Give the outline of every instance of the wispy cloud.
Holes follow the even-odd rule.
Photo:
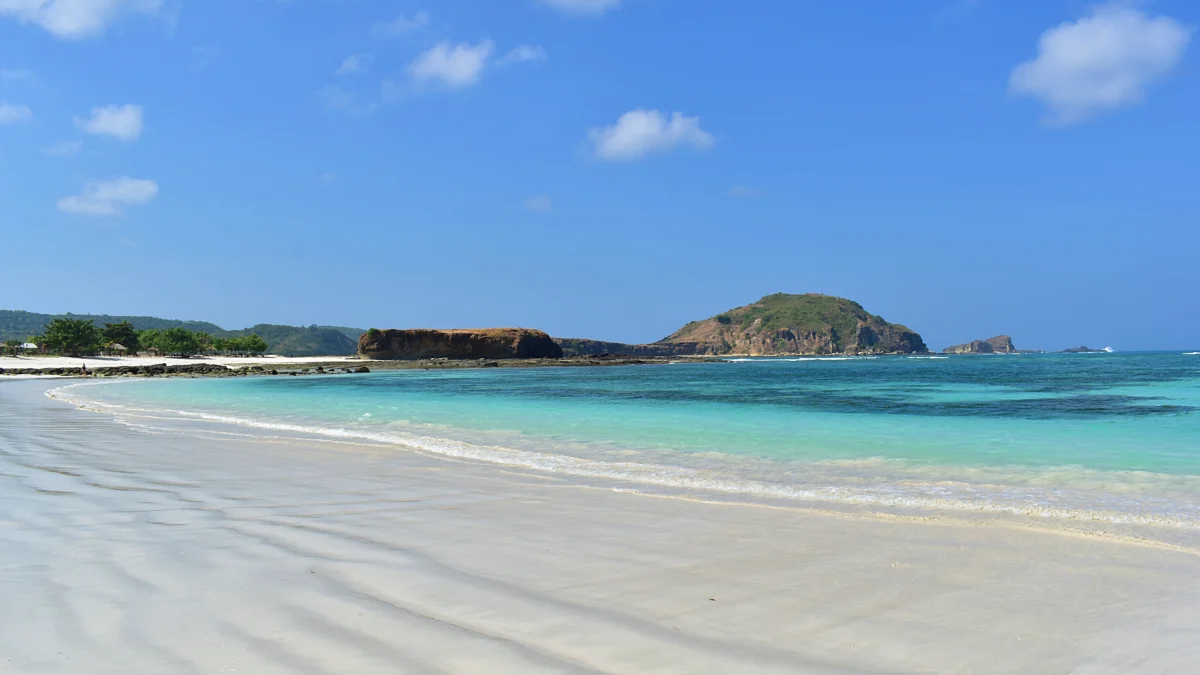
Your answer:
[[[410,79],[409,87],[415,91],[432,83],[451,89],[465,88],[478,83],[489,68],[541,61],[549,57],[541,46],[521,45],[495,59],[495,45],[492,40],[486,39],[474,44],[468,42],[456,44],[444,41],[421,53],[409,64],[407,69]],[[407,91],[404,85],[389,81],[384,83],[385,97],[396,98]]]
[[[91,116],[87,119],[76,118],[75,123],[78,128],[90,134],[111,136],[124,141],[133,141],[137,139],[144,129],[143,118],[143,110],[140,105],[128,104],[123,106],[113,105],[94,108],[91,112]]]
[[[530,62],[543,61],[549,57],[546,52],[542,47],[533,45],[520,45],[510,51],[497,61],[499,65],[506,65]]]
[[[111,181],[88,183],[80,194],[66,197],[58,201],[57,206],[60,211],[71,214],[101,217],[120,215],[122,206],[134,205],[147,203],[156,197],[159,191],[159,186],[155,181],[122,177]]]
[[[1150,85],[1164,76],[1180,61],[1194,30],[1167,16],[1150,16],[1129,4],[1113,3],[1095,7],[1090,14],[1073,22],[1066,22],[1044,32],[1039,41],[1037,57],[1017,66],[1011,73],[1009,86],[1012,93],[1032,96],[1042,101],[1050,111],[1048,122],[1065,125],[1083,121],[1102,111],[1135,104],[1143,100]]]
[[[0,125],[12,124],[29,121],[34,117],[32,111],[27,105],[17,105],[4,101],[0,101]]]
[[[626,113],[619,118],[616,124],[607,127],[592,129],[587,136],[594,146],[595,157],[606,160],[624,161],[638,159],[651,154],[665,152],[680,148],[690,148],[700,151],[709,150],[715,143],[715,137],[701,127],[699,118],[685,116],[678,111],[668,116],[656,110],[638,109]]]
[[[164,7],[164,0],[0,0],[0,16],[6,15],[23,23],[38,25],[60,39],[80,39],[103,34],[108,27],[122,16],[130,14],[158,15]]]
[[[448,42],[442,42],[422,53],[409,65],[408,70],[413,80],[419,84],[432,83],[439,83],[452,88],[463,88],[477,83],[494,51],[494,43],[490,40],[484,40],[474,45],[467,43],[453,45]]]
[[[568,14],[597,16],[620,6],[622,0],[540,0],[543,4]]]
[[[343,75],[355,74],[365,72],[373,60],[371,55],[363,53],[358,53],[345,57],[334,74]]]
[[[765,196],[765,191],[761,189],[742,185],[736,185],[731,188],[729,193],[731,197],[742,199],[757,199]]]
[[[33,78],[33,74],[31,71],[23,69],[6,69],[0,69],[0,80],[7,81],[11,81],[28,80]]]
[[[525,209],[530,212],[535,213],[549,213],[553,212],[553,205],[551,197],[545,194],[540,194],[526,199],[525,204]]]
[[[431,16],[427,11],[420,11],[410,16],[402,15],[392,20],[376,22],[371,28],[372,37],[383,39],[394,38],[415,32],[426,27],[430,24]]]
[[[50,155],[64,157],[72,157],[79,153],[83,146],[82,141],[63,141],[52,145],[46,148],[45,152]]]
[[[355,115],[369,115],[377,109],[377,103],[366,103],[361,101],[360,97],[357,93],[336,85],[331,85],[318,90],[317,96],[325,110],[346,112]]]
[[[196,69],[202,70],[220,60],[223,55],[223,50],[217,46],[195,46],[190,49],[193,56],[193,64]]]

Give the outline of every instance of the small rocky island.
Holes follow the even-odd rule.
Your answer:
[[[966,344],[951,346],[944,349],[942,353],[951,354],[991,354],[995,353],[1008,354],[1019,352],[1013,344],[1010,336],[1002,335],[982,340],[976,340]]]
[[[704,320],[690,322],[671,335],[655,343],[635,345],[575,338],[555,338],[568,356],[605,353],[635,356],[820,355],[854,354],[859,355],[927,353],[928,349],[920,335],[902,325],[889,322],[868,312],[857,302],[828,295],[779,293],[766,296],[752,304],[732,309]]]
[[[359,338],[358,349],[359,358],[367,360],[414,360],[444,358],[457,360],[550,359],[563,358],[563,349],[543,331],[519,328],[497,328],[493,329],[454,329],[442,330],[426,329],[384,330],[370,329]]]

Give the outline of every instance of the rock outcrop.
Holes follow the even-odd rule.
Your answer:
[[[983,340],[976,340],[969,343],[945,348],[943,352],[947,354],[981,354],[1004,353],[1015,353],[1019,351],[1014,347],[1011,337],[1007,335],[1002,335]]]
[[[578,338],[552,338],[562,349],[565,357],[610,355],[646,357],[669,356],[674,354],[671,348],[652,344],[633,344]]]
[[[436,358],[457,359],[495,359],[561,358],[564,350],[545,333],[537,330],[513,328],[494,329],[452,329],[448,330],[410,329],[369,330],[360,337],[358,345],[359,358],[375,360],[411,360]]]

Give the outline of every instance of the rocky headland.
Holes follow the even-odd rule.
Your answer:
[[[842,298],[818,294],[779,294],[766,296],[755,303],[733,309],[701,321],[690,322],[671,335],[655,343],[638,345],[572,338],[556,338],[566,355],[607,353],[637,356],[818,355],[852,354],[861,355],[926,353],[928,349],[920,335],[902,325],[888,322],[864,309],[859,303]]]
[[[411,360],[441,358],[459,360],[484,359],[493,360],[538,358],[555,359],[563,357],[563,350],[543,331],[519,328],[497,328],[493,329],[392,329],[384,330],[370,329],[360,337],[358,347],[359,358],[373,360]]]
[[[996,353],[1007,354],[1020,352],[1015,347],[1010,336],[1002,335],[982,340],[976,340],[969,343],[947,347],[942,351],[947,354],[991,354]]]

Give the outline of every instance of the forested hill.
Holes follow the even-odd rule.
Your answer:
[[[91,320],[100,327],[107,323],[130,322],[137,330],[178,328],[207,333],[215,337],[230,338],[256,334],[268,342],[268,352],[288,356],[318,356],[351,355],[356,352],[358,337],[364,332],[357,328],[329,326],[313,326],[303,327],[263,324],[240,330],[227,330],[209,322],[164,319],[156,317],[67,314],[54,315],[12,310],[0,310],[0,340],[23,340],[41,333],[47,323],[56,318],[68,318],[80,320]]]

